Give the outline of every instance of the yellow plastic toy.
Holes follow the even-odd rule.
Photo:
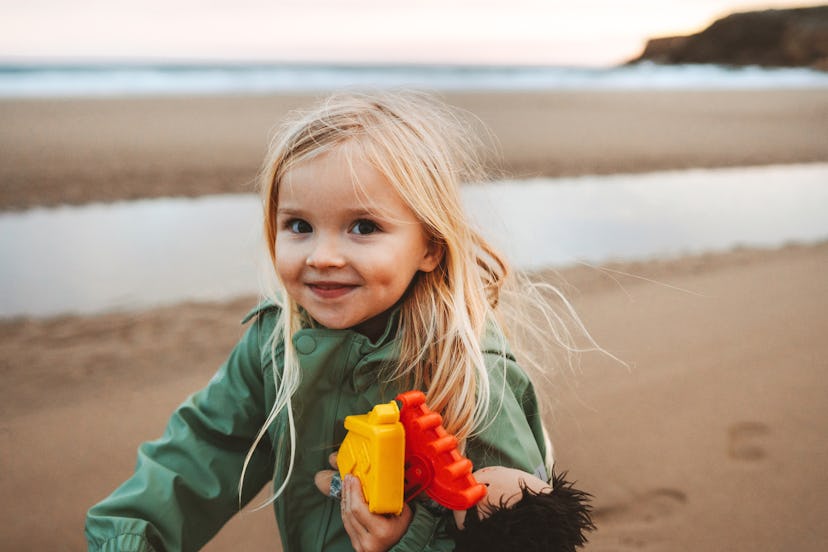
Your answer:
[[[395,400],[391,402],[377,405],[367,414],[346,416],[344,424],[348,432],[339,450],[337,461],[341,477],[350,474],[358,476],[370,511],[377,514],[393,514],[398,515],[402,512],[404,501],[404,472],[403,467],[405,459],[405,434],[403,425],[399,422],[400,414],[399,408]]]

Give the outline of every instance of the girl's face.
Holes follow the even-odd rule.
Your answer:
[[[347,148],[354,146],[345,145],[292,168],[284,175],[277,195],[276,270],[289,295],[318,323],[332,329],[352,328],[374,339],[384,330],[388,311],[402,296],[417,271],[434,271],[442,256],[442,249],[430,243],[420,223],[390,183],[368,163],[353,155],[349,164]]]

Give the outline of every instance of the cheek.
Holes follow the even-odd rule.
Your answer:
[[[403,264],[388,265],[381,270],[376,271],[372,277],[375,283],[379,284],[386,288],[392,293],[399,295],[403,293],[409,286],[416,273],[416,270],[411,270]]]
[[[283,285],[287,285],[290,280],[288,272],[287,274],[285,263],[278,256],[274,268],[279,280],[281,281]]]
[[[299,274],[304,264],[304,261],[299,254],[295,247],[282,243],[277,239],[275,248],[276,256],[274,266],[275,271],[283,283],[288,283],[292,278],[296,278]]]
[[[382,277],[389,281],[410,280],[418,271],[421,258],[420,250],[413,246],[407,245],[386,255],[381,264]]]

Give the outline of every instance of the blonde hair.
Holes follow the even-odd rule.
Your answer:
[[[279,186],[286,173],[298,165],[347,144],[348,155],[359,155],[387,179],[420,221],[428,238],[445,252],[435,271],[418,273],[402,300],[398,322],[399,363],[390,370],[389,379],[402,381],[407,387],[425,389],[431,408],[442,414],[445,428],[463,442],[481,428],[489,414],[492,392],[480,342],[488,323],[498,323],[494,315],[510,270],[504,258],[471,226],[462,209],[458,190],[461,183],[482,181],[486,177],[481,160],[483,145],[478,132],[471,129],[473,122],[432,97],[419,92],[377,92],[333,95],[312,110],[300,113],[284,125],[273,141],[261,175],[265,240],[274,267],[279,254],[276,248],[276,215]],[[300,368],[290,337],[307,322],[299,306],[284,292],[272,297],[282,306],[270,344],[275,357],[276,342],[285,344],[281,376],[276,369],[276,401],[245,461],[245,469],[256,445],[282,411],[287,414],[290,437],[290,458],[286,477],[271,499],[275,500],[283,490],[292,472],[295,444],[291,399],[300,382]],[[570,335],[564,330],[555,329],[551,338],[572,351]],[[558,328],[565,325],[560,317],[544,315],[544,319]]]

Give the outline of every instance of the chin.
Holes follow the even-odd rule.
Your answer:
[[[323,316],[318,318],[311,315],[314,320],[320,325],[326,328],[334,330],[342,330],[350,328],[359,323],[353,323],[347,320],[343,320],[340,318],[332,317],[328,318]]]

